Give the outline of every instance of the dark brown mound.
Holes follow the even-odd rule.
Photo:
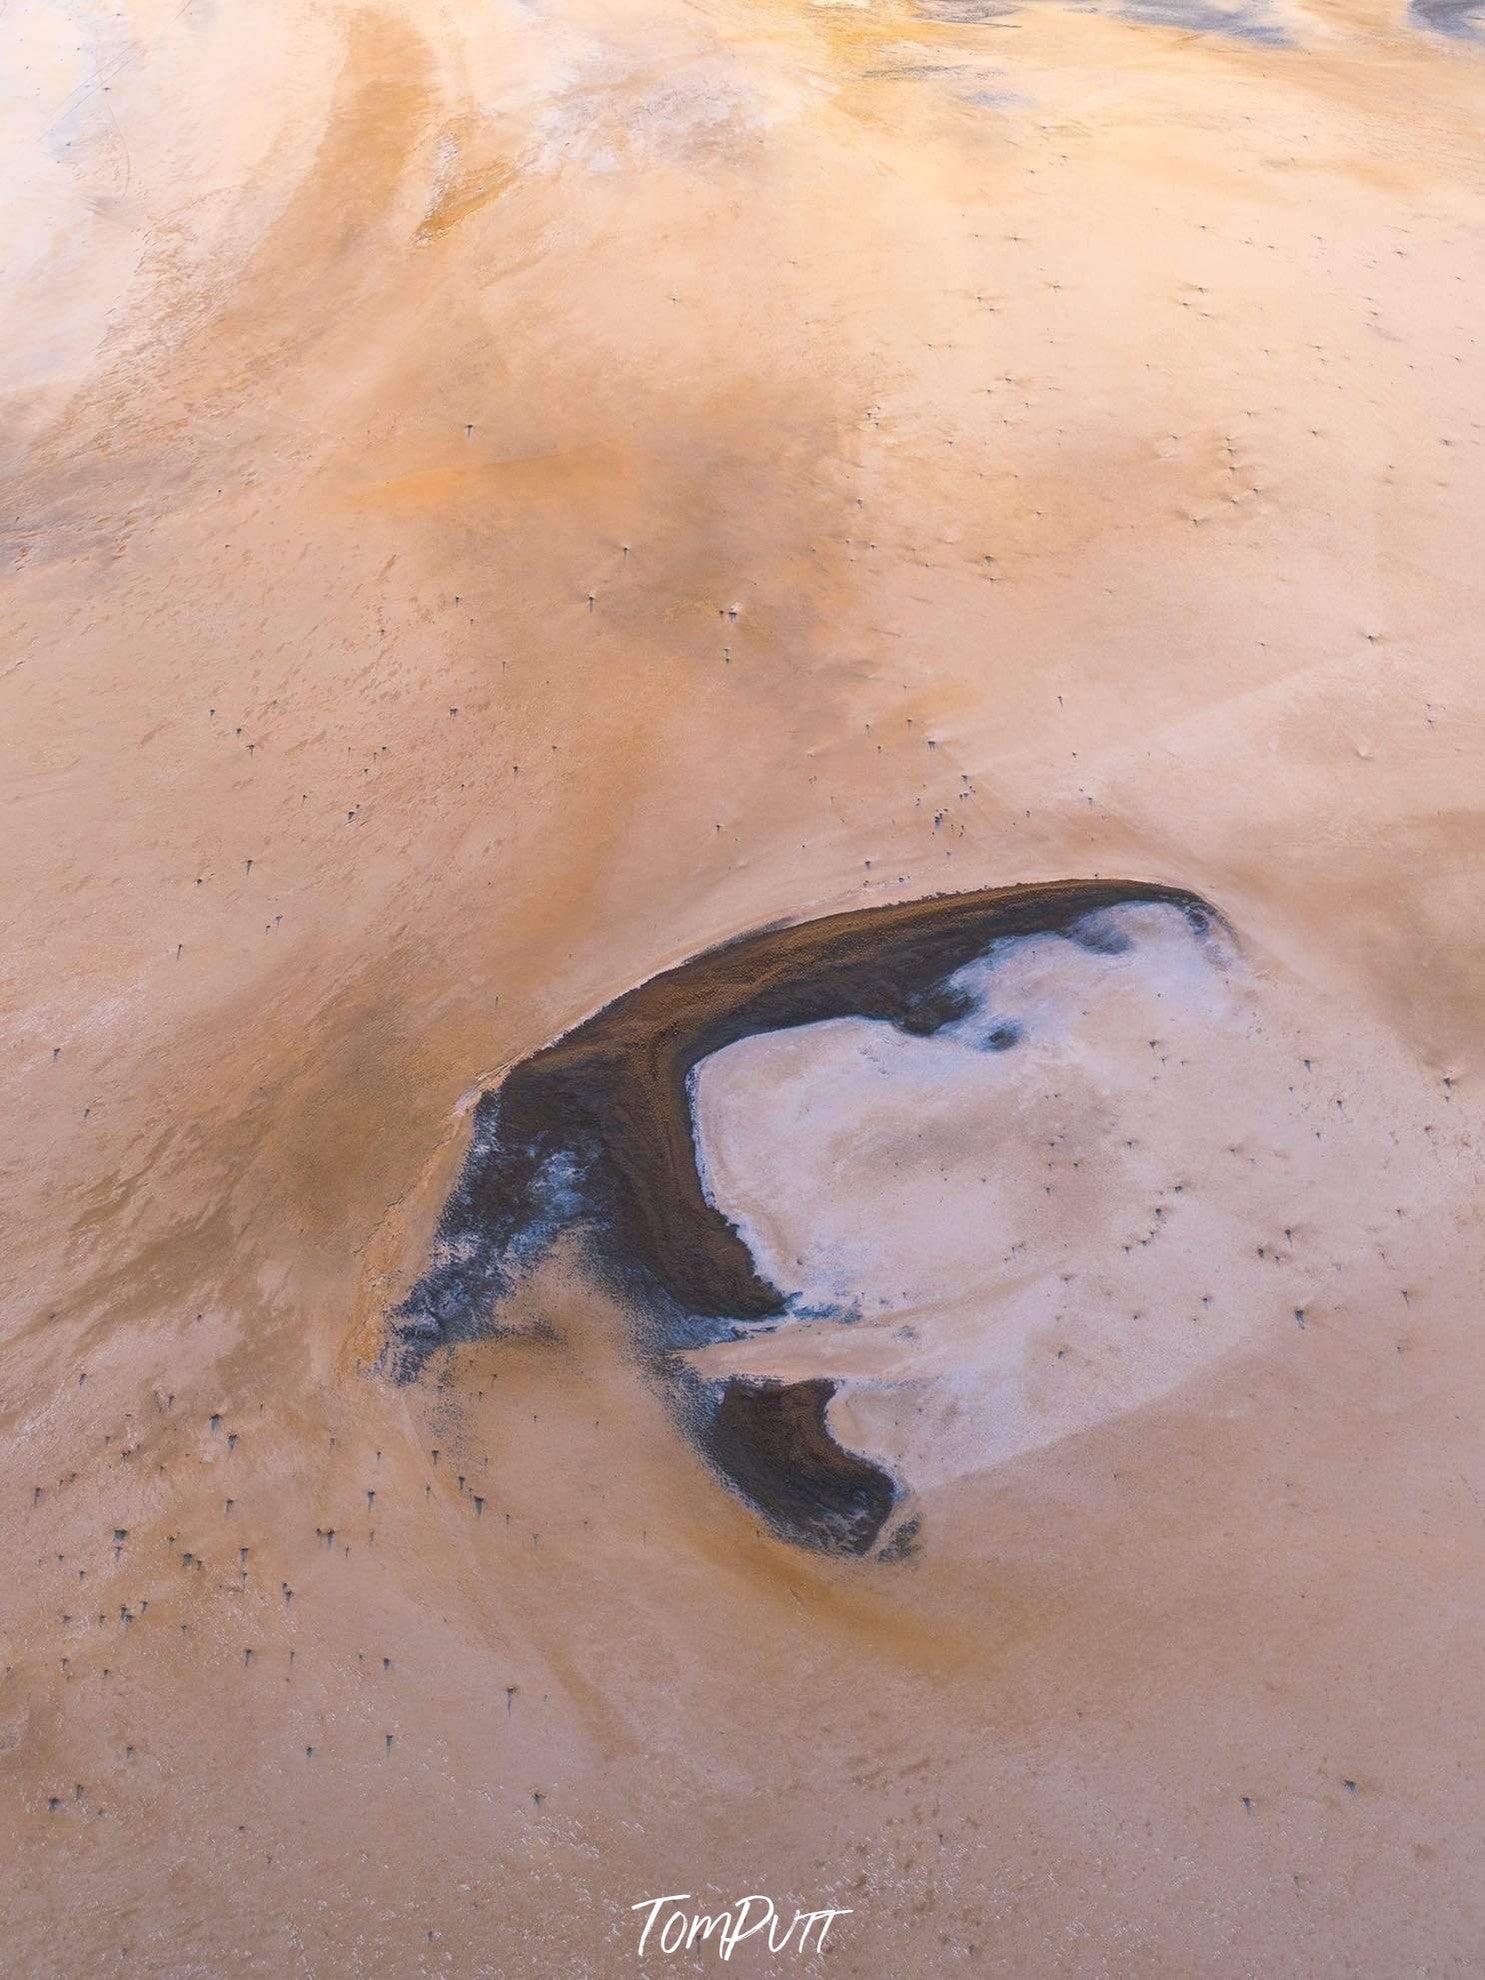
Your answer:
[[[797,1383],[727,1381],[719,1405],[697,1438],[704,1454],[729,1483],[782,1534],[799,1544],[833,1552],[863,1555],[871,1550],[899,1495],[891,1475],[834,1442],[826,1423],[826,1409],[837,1385],[819,1378]]]
[[[442,1216],[433,1263],[392,1317],[390,1355],[397,1372],[411,1375],[430,1348],[488,1329],[494,1302],[519,1270],[562,1228],[581,1222],[592,1233],[594,1262],[624,1281],[650,1322],[641,1345],[655,1366],[672,1373],[671,1349],[718,1336],[716,1325],[780,1316],[786,1295],[762,1279],[734,1226],[707,1201],[697,1163],[688,1083],[699,1061],[747,1036],[851,1015],[890,1022],[906,1032],[927,1036],[966,1012],[971,1001],[949,979],[999,940],[1051,933],[1079,934],[1078,923],[1114,907],[1143,902],[1175,906],[1202,932],[1218,917],[1189,890],[1136,881],[1093,880],[1037,883],[863,909],[747,934],[654,977],[520,1064],[476,1108],[471,1148]],[[693,1385],[681,1383],[687,1427],[736,1486],[761,1506],[788,1496],[773,1462],[751,1473],[738,1454],[747,1424],[771,1424],[772,1450],[785,1426],[802,1439],[809,1423],[813,1472],[796,1480],[803,1498],[845,1521],[847,1551],[865,1551],[892,1505],[891,1480],[833,1446],[824,1427],[824,1405],[800,1400],[822,1385],[802,1384],[787,1407],[756,1387],[733,1383],[700,1405]],[[725,1464],[714,1448],[719,1421],[729,1455]],[[858,1547],[872,1508],[877,1524]],[[868,1480],[886,1481],[887,1499]]]

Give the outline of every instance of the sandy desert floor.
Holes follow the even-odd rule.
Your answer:
[[[715,1948],[639,1960],[635,1902],[669,1892],[847,1909],[822,1956],[737,1948],[733,1969],[864,1976],[1437,1976],[1485,1971],[1485,1344],[1481,1323],[1485,400],[1485,45],[1467,8],[1359,0],[1027,0],[310,0],[13,0],[3,11],[0,692],[6,894],[0,1525],[0,1845],[6,1970],[19,1976],[571,1976],[712,1970]],[[375,1367],[388,1307],[419,1271],[480,1087],[624,990],[748,928],[946,891],[1114,872],[1198,890],[1229,918],[1241,957],[1224,977],[1021,952],[995,980],[1033,1041],[940,1091],[950,1042],[782,1032],[717,1054],[697,1083],[710,1188],[803,1294],[871,1309],[696,1352],[697,1369],[832,1375],[839,1437],[902,1466],[923,1526],[905,1559],[841,1560],[786,1544],[707,1471],[631,1354],[625,1304],[560,1243],[513,1294],[513,1332],[444,1352],[400,1386]]]

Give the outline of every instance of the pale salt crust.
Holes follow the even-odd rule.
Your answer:
[[[1419,1118],[1425,1080],[1400,1042],[1337,1027],[1304,986],[1259,974],[1168,908],[1139,906],[1096,918],[1089,944],[1050,935],[1001,943],[957,979],[977,994],[973,1012],[932,1038],[910,1038],[884,1023],[851,1018],[743,1040],[702,1063],[692,1089],[698,1149],[709,1198],[739,1226],[763,1274],[791,1295],[791,1318],[691,1357],[701,1372],[843,1379],[830,1416],[835,1434],[920,1490],[1049,1444],[1158,1398],[1267,1330],[1308,1326],[1336,1305],[1385,1250],[1391,1227],[1431,1213],[1447,1186]]]

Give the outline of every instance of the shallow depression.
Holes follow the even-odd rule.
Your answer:
[[[1303,1327],[1317,1301],[1344,1294],[1348,1270],[1420,1181],[1399,1171],[1396,1139],[1368,1130],[1366,1115],[1407,1071],[1359,1043],[1341,1079],[1332,1040],[1323,1065],[1308,1043],[1305,993],[1256,975],[1216,937],[1195,933],[1179,911],[1151,904],[1100,912],[1068,934],[1002,941],[953,980],[974,995],[970,1012],[928,1039],[855,1017],[748,1038],[702,1062],[692,1087],[699,1160],[710,1200],[738,1225],[764,1276],[790,1291],[790,1318],[690,1357],[699,1372],[843,1380],[830,1414],[832,1433],[920,1489],[1030,1451],[1161,1396],[1265,1326]],[[1363,1164],[1339,1183],[1331,1167],[1338,1134]]]

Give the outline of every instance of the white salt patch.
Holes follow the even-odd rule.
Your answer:
[[[739,1226],[764,1276],[790,1293],[794,1319],[692,1357],[704,1372],[844,1379],[831,1419],[837,1434],[919,1488],[999,1463],[1161,1397],[1254,1334],[1336,1297],[1336,1274],[1386,1232],[1396,1204],[1420,1208],[1431,1186],[1386,1094],[1411,1091],[1412,1068],[1382,1045],[1351,1042],[1349,1070],[1338,1078],[1335,1044],[1294,989],[1263,981],[1173,909],[1140,906],[1098,916],[1083,928],[1106,948],[1048,936],[1001,943],[956,979],[975,996],[974,1010],[930,1039],[910,1038],[884,1023],[851,1018],[746,1039],[702,1062],[693,1086],[698,1151],[709,1198]]]

